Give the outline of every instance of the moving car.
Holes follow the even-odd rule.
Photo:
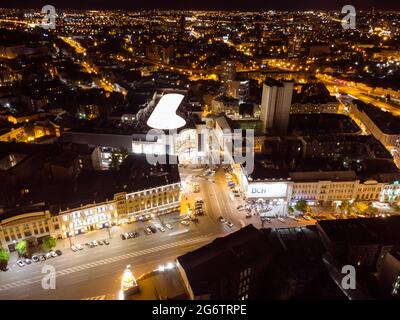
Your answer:
[[[17,265],[21,267],[25,266],[25,262],[21,260],[17,260]]]
[[[35,255],[33,256],[32,257],[32,261],[35,262],[35,263],[40,261],[39,256]]]
[[[172,228],[174,227],[170,224],[168,222],[165,226],[170,230],[174,229]]]
[[[229,222],[231,221],[226,221],[226,224],[230,227],[232,228],[234,226],[233,223]]]

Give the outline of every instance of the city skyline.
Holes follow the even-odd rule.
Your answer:
[[[40,3],[19,2],[21,9],[0,8],[0,300],[125,300],[144,307],[143,299],[152,301],[153,315],[167,314],[190,317],[195,314],[186,300],[206,301],[201,313],[248,315],[244,307],[254,310],[249,301],[400,300],[400,37],[400,11],[384,10],[385,2],[361,11],[361,1],[341,14],[342,1],[329,2],[334,10],[321,10],[315,1],[291,4],[287,1],[270,4],[290,11],[268,10],[269,3],[254,0],[238,11],[229,11],[240,2],[203,3],[163,2],[93,2],[74,3],[59,0],[42,8]],[[171,10],[183,4],[227,10]],[[182,308],[167,306],[163,300],[179,304]],[[143,4],[156,10],[134,9]],[[264,11],[246,11],[259,5]],[[221,300],[237,304],[217,304]]]
[[[50,3],[47,1],[40,1],[22,0],[17,3],[12,2],[1,5],[6,8],[38,8],[43,6],[49,4],[61,9],[105,9],[116,10],[120,9],[141,10],[150,10],[154,9],[169,10],[216,10],[229,11],[233,10],[242,11],[255,11],[282,10],[294,11],[298,10],[302,11],[313,10],[333,10],[340,11],[343,6],[348,5],[353,5],[359,10],[371,10],[374,8],[377,10],[400,10],[399,4],[395,1],[391,0],[384,0],[380,1],[374,0],[356,0],[349,3],[345,1],[334,0],[336,1],[323,2],[314,0],[300,1],[295,3],[289,0],[285,0],[277,2],[270,2],[258,0],[252,0],[244,2],[239,0],[227,1],[191,1],[189,5],[187,1],[177,0],[158,0],[144,1],[140,0],[129,3],[125,1],[118,0],[111,2],[104,0],[90,0],[83,3],[75,1],[55,0]]]

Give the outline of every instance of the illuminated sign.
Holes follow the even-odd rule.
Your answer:
[[[147,125],[154,129],[169,130],[175,129],[185,126],[186,122],[183,118],[177,115],[176,112],[181,103],[185,96],[181,94],[170,93],[162,96],[148,120]]]
[[[287,192],[288,184],[283,182],[278,182],[276,183],[272,182],[270,183],[250,183],[248,187],[247,193],[247,197],[252,198],[256,197],[265,198],[280,198],[287,197]]]

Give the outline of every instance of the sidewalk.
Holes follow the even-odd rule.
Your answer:
[[[130,232],[134,230],[142,230],[149,225],[160,225],[162,220],[163,224],[168,223],[173,224],[178,222],[185,217],[178,212],[174,212],[168,214],[157,217],[157,216],[150,220],[143,222],[139,221],[128,224],[122,224],[118,226],[114,226],[110,228],[110,235],[106,227],[102,229],[87,232],[87,233],[74,236],[69,239],[68,238],[59,240],[57,242],[57,249],[68,249],[70,248],[70,239],[73,244],[82,244],[96,240],[110,240],[121,237],[119,235],[126,232]]]

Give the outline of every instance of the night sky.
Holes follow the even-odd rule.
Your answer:
[[[11,1],[1,1],[0,7],[31,8],[40,8],[47,3],[59,8],[106,9],[175,9],[236,10],[244,10],[253,11],[273,9],[280,10],[288,10],[327,9],[340,10],[343,5],[350,4],[354,5],[356,8],[365,10],[374,7],[378,10],[390,9],[393,10],[400,10],[400,0],[303,0],[276,0],[272,1],[268,0],[78,0],[48,0],[44,1],[40,0],[15,0]]]

